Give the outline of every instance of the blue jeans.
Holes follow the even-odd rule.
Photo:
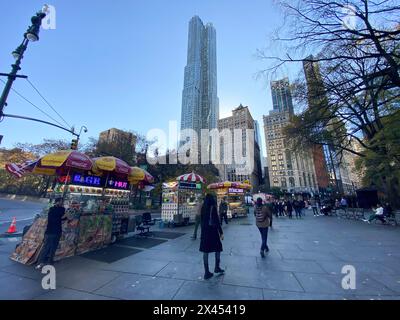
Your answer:
[[[267,243],[268,233],[268,227],[264,228],[260,228],[259,226],[260,235],[261,233],[262,243],[260,251],[263,251],[268,249]]]

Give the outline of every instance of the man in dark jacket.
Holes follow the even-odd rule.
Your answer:
[[[221,202],[219,206],[219,209],[220,223],[222,226],[223,220],[224,220],[227,225],[228,223],[228,216],[227,218],[228,205],[226,201],[226,197],[224,197]]]
[[[53,264],[53,260],[61,237],[62,231],[62,221],[68,219],[64,217],[65,213],[65,209],[63,206],[63,198],[56,198],[54,204],[54,206],[50,208],[48,215],[48,220],[47,227],[45,232],[44,243],[38,259],[38,264],[35,269],[41,269],[46,263]]]

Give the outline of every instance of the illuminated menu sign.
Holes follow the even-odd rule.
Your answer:
[[[129,189],[129,183],[125,181],[120,181],[112,179],[111,179],[107,182],[107,186],[105,187],[109,188],[125,190]]]
[[[72,179],[72,184],[82,185],[87,186],[98,187],[102,187],[102,180],[100,177],[92,176],[86,176],[79,174],[75,174]]]
[[[104,187],[112,189],[127,190],[129,190],[130,185],[129,184],[129,183],[125,181],[121,181],[114,179],[110,178],[106,183],[106,179],[103,177],[91,176],[87,176],[80,174],[74,174],[71,180],[71,184],[84,186],[95,187],[103,188]]]
[[[244,193],[244,190],[243,189],[233,188],[229,188],[228,191],[228,193]]]
[[[179,188],[184,189],[201,189],[201,184],[198,184],[194,182],[179,182]]]

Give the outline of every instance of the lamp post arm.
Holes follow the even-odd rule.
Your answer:
[[[38,119],[29,117],[22,116],[9,114],[3,114],[2,116],[11,118],[15,118],[20,119],[32,121],[43,123],[48,125],[53,126],[68,132],[77,137],[80,135],[71,130],[55,124],[53,123]]]

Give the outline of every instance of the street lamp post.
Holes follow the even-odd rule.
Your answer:
[[[39,32],[42,20],[47,14],[42,11],[36,13],[36,15],[31,18],[32,25],[29,27],[24,35],[24,39],[21,45],[17,49],[13,51],[12,55],[16,60],[14,64],[12,64],[12,69],[11,73],[7,75],[8,79],[4,88],[2,94],[0,98],[0,118],[3,114],[4,107],[7,105],[7,98],[12,86],[13,81],[18,77],[23,77],[16,74],[21,69],[20,66],[25,51],[29,42],[30,41],[34,42],[39,40]]]

